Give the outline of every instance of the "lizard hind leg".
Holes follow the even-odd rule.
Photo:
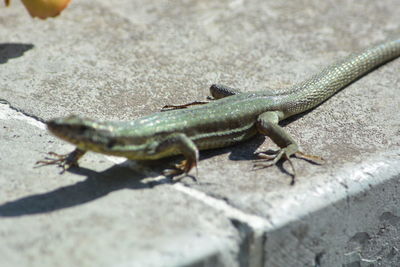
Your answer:
[[[322,165],[325,161],[324,158],[323,158],[319,156],[306,154],[300,151],[298,151],[293,155],[297,158],[302,159],[314,164],[318,165]]]
[[[321,164],[318,162],[323,161],[321,157],[308,155],[300,151],[297,144],[294,140],[278,123],[283,116],[280,112],[276,111],[270,111],[260,114],[257,120],[257,126],[258,132],[271,138],[272,141],[280,147],[280,150],[273,156],[264,154],[260,154],[260,157],[269,162],[260,162],[255,164],[256,167],[261,167],[263,168],[275,165],[282,159],[288,161],[291,167],[292,171],[292,183],[293,185],[296,174],[294,166],[290,158],[292,156],[303,159],[316,164]]]

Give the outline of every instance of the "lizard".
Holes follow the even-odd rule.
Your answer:
[[[174,171],[166,173],[176,175],[187,175],[192,168],[196,167],[196,176],[199,157],[199,150],[204,150],[225,147],[248,139],[257,134],[268,136],[279,148],[275,155],[259,154],[264,160],[259,166],[267,167],[275,165],[279,160],[287,160],[290,164],[293,173],[292,185],[296,173],[290,158],[294,156],[316,162],[322,158],[305,154],[301,152],[297,143],[285,129],[279,125],[280,121],[309,110],[321,104],[340,90],[379,66],[400,56],[400,39],[383,43],[347,57],[323,69],[318,73],[305,80],[286,89],[264,91],[244,92],[222,85],[213,84],[209,89],[214,101],[207,102],[195,102],[184,105],[170,105],[164,107],[171,109],[165,112],[159,112],[130,121],[107,121],[95,120],[74,115],[52,119],[46,122],[48,130],[56,136],[76,146],[74,151],[65,155],[60,155],[50,152],[55,157],[36,162],[40,164],[57,164],[65,168],[78,165],[78,161],[88,150],[104,154],[124,157],[131,160],[155,160],[166,157],[181,154],[186,158],[181,163],[176,165]]]

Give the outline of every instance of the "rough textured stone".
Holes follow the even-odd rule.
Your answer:
[[[296,186],[290,186],[290,177],[277,167],[253,171],[253,151],[267,149],[272,143],[260,137],[234,147],[201,153],[198,184],[186,178],[183,185],[172,185],[157,174],[168,161],[147,165],[114,165],[115,159],[93,154],[83,157],[80,170],[60,176],[54,167],[32,169],[35,161],[43,157],[45,151],[68,152],[72,147],[48,135],[38,121],[73,113],[95,118],[127,120],[154,112],[166,104],[178,104],[204,99],[211,83],[220,83],[250,91],[285,87],[302,80],[338,58],[385,40],[400,38],[398,19],[400,8],[396,0],[358,2],[305,0],[299,1],[121,1],[74,1],[58,18],[45,21],[32,20],[16,0],[9,9],[1,9],[0,78],[0,97],[24,114],[16,113],[5,105],[1,108],[0,201],[0,234],[3,241],[0,250],[0,258],[17,265],[129,265],[133,263],[163,265],[207,264],[212,265],[323,266],[346,266],[395,265],[398,261],[398,185],[400,158],[399,106],[400,60],[396,60],[370,73],[315,109],[284,124],[306,153],[321,155],[327,160],[322,167],[295,160],[298,177]]]

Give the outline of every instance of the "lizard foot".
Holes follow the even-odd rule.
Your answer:
[[[40,160],[35,163],[37,166],[35,167],[42,167],[48,165],[56,165],[62,168],[61,174],[65,172],[68,169],[72,167],[79,167],[78,162],[79,158],[86,152],[77,149],[72,152],[67,154],[60,154],[53,152],[48,152],[49,157],[45,157],[45,159],[44,160]]]
[[[290,158],[291,155],[286,148],[282,148],[275,153],[275,155],[273,155],[262,153],[258,153],[257,155],[260,159],[260,161],[256,161],[253,166],[257,169],[262,169],[270,167],[276,165],[281,159],[286,160],[288,161],[290,165],[292,170],[292,174],[289,175],[292,177],[291,185],[293,185],[295,181],[296,172],[293,164]],[[264,161],[267,160],[267,162]]]
[[[287,160],[293,172],[289,175],[292,177],[291,185],[294,185],[295,181],[296,173],[293,163],[290,157],[293,156],[297,158],[306,160],[314,164],[320,165],[324,162],[324,158],[317,156],[309,155],[299,151],[295,152],[291,151],[287,148],[283,148],[279,150],[272,153],[268,152],[269,153],[258,153],[257,155],[260,159],[255,161],[253,166],[257,169],[262,169],[276,165],[280,160]]]
[[[195,181],[197,181],[196,177],[198,176],[198,171],[196,162],[188,160],[184,159],[186,160],[181,161],[181,163],[175,165],[173,169],[167,169],[162,172],[166,176],[173,176],[173,181],[178,181],[187,176],[189,176]],[[193,167],[196,169],[196,175],[194,176],[188,174],[189,172]]]

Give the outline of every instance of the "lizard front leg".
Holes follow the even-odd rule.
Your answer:
[[[160,143],[155,149],[153,153],[160,154],[166,151],[174,151],[178,152],[186,158],[181,163],[176,165],[174,170],[169,169],[164,171],[164,175],[175,175],[182,174],[179,176],[175,177],[175,180],[180,179],[187,175],[194,166],[196,169],[196,175],[194,178],[195,180],[198,173],[197,169],[197,165],[199,158],[199,153],[198,149],[192,140],[182,133],[176,133],[168,136],[163,140]]]
[[[271,156],[264,154],[259,154],[259,157],[265,159],[269,160],[271,162],[262,162],[254,164],[257,167],[268,167],[276,164],[279,160],[283,159],[288,161],[292,169],[292,180],[291,184],[294,184],[294,180],[296,175],[295,169],[290,157],[293,156],[311,161],[318,164],[323,160],[321,157],[309,155],[300,152],[297,144],[294,140],[278,123],[281,116],[280,112],[276,111],[270,111],[260,114],[257,120],[257,128],[260,133],[269,137],[276,144],[280,147],[280,149],[275,156]]]
[[[166,105],[162,107],[161,111],[166,111],[178,109],[183,109],[187,108],[191,106],[198,105],[206,104],[210,102],[207,101],[196,101],[181,105]]]
[[[207,97],[208,100],[215,100],[234,95],[239,94],[242,92],[238,89],[234,89],[230,87],[224,85],[218,84],[214,84],[209,88],[211,96]],[[209,103],[209,101],[195,101],[193,102],[181,105],[166,105],[160,110],[163,111],[167,111],[171,110],[188,108],[188,107],[196,105],[200,105]]]

